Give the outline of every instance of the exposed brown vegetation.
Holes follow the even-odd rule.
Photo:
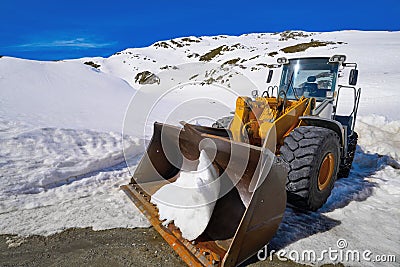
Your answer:
[[[268,53],[268,56],[273,57],[279,53],[275,51],[272,52]]]
[[[326,46],[330,44],[336,44],[333,42],[327,42],[315,41],[311,41],[313,42],[303,43],[302,43],[287,47],[281,49],[279,49],[285,53],[292,53],[301,52],[307,50],[308,48],[315,47],[319,47]]]
[[[314,33],[308,34],[302,32],[296,31],[285,31],[281,33],[280,34],[281,37],[280,37],[279,41],[286,41],[290,39],[298,39],[300,37],[304,38],[315,34],[312,34]]]
[[[102,66],[91,61],[87,61],[89,62],[85,62],[83,63],[97,69]]]
[[[213,59],[215,57],[222,54],[220,53],[228,50],[228,46],[224,45],[221,46],[216,48],[201,56],[200,56],[199,60],[202,61],[209,61]]]
[[[222,66],[227,65],[233,65],[237,63],[240,59],[241,58],[234,58],[236,59],[232,59],[227,61],[222,64]]]

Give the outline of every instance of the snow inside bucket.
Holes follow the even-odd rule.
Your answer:
[[[196,171],[181,171],[180,175],[177,180],[173,183],[168,184],[160,188],[151,198],[151,202],[157,205],[159,212],[159,217],[161,221],[165,220],[162,225],[166,226],[172,222],[179,228],[184,238],[190,240],[194,240],[203,233],[207,226],[213,212],[215,204],[219,194],[220,188],[220,184],[217,173],[212,165],[210,160],[203,149],[200,154],[198,167]]]

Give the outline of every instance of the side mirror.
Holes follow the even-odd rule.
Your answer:
[[[266,83],[270,83],[272,79],[273,74],[273,70],[271,69],[270,69],[268,74]]]
[[[349,77],[349,85],[355,86],[357,84],[358,74],[358,70],[356,69],[351,69]]]

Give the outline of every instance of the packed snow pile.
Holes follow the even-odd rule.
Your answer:
[[[119,227],[125,227],[148,226],[147,221],[139,215],[131,212],[131,204],[119,190],[119,186],[129,181],[129,173],[124,162],[124,156],[122,151],[121,134],[113,132],[103,133],[85,130],[54,128],[30,128],[25,125],[0,119],[1,138],[0,147],[0,174],[1,179],[0,190],[0,232],[25,235],[36,234],[49,234],[73,227],[92,227],[96,229]],[[130,138],[131,149],[138,149],[140,145],[138,140]]]
[[[360,136],[359,145],[367,149],[366,152],[389,156],[396,161],[400,162],[400,121],[389,121],[383,116],[370,115],[370,116],[361,117],[358,121],[357,125],[357,129]]]
[[[217,199],[219,195],[220,185],[217,174],[212,164],[205,151],[201,150],[197,170],[193,171],[181,171],[179,176],[175,182],[162,186],[151,198],[151,202],[157,205],[159,212],[159,217],[165,226],[172,222],[180,229],[183,237],[189,240],[194,240],[203,233],[207,226],[210,219]]]

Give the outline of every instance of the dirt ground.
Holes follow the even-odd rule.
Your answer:
[[[88,228],[83,229],[69,229],[57,234],[46,237],[40,236],[31,236],[27,238],[21,238],[17,236],[5,235],[0,235],[0,266],[111,266],[187,266],[179,257],[153,228],[127,229],[115,229],[100,231],[94,231]],[[288,266],[295,267],[303,265],[287,262],[281,262],[277,259],[272,261],[268,261],[258,262],[254,257],[242,266]]]

